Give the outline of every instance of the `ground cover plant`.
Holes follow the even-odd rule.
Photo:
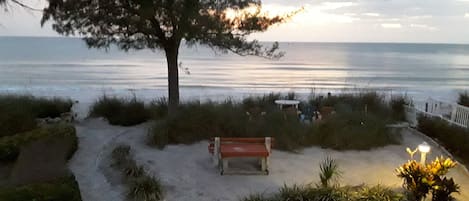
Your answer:
[[[430,117],[422,115],[418,119],[418,130],[428,136],[436,140],[440,144],[446,148],[449,152],[453,154],[460,159],[467,165],[469,164],[469,155],[466,153],[469,153],[469,146],[467,146],[469,143],[469,129],[454,125],[450,125],[447,121],[436,117]]]
[[[298,114],[280,110],[274,101],[278,99],[282,99],[280,94],[271,94],[259,97],[249,97],[240,102],[229,100],[222,102],[206,102],[202,103],[197,101],[187,102],[180,105],[177,111],[169,115],[162,115],[159,120],[154,123],[149,133],[149,142],[161,148],[168,144],[189,144],[217,136],[222,137],[264,137],[268,136],[276,138],[275,148],[283,150],[296,151],[304,147],[318,145],[327,148],[342,150],[350,149],[363,150],[399,143],[400,135],[393,132],[385,126],[397,120],[391,117],[395,108],[400,112],[397,102],[392,102],[394,106],[386,101],[377,93],[369,93],[339,97],[332,96],[325,99],[323,103],[317,104],[313,100],[308,103],[303,103],[300,109],[315,105],[328,106],[335,110],[335,114],[324,118],[320,121],[308,124],[300,122]],[[153,106],[163,111],[165,105],[164,101],[160,101]],[[290,94],[291,99],[296,95]]]
[[[30,184],[19,186],[12,186],[0,188],[0,200],[3,201],[81,201],[81,197],[78,185],[73,175],[58,179],[54,181],[41,183]]]
[[[112,153],[112,166],[121,171],[122,173],[128,189],[127,195],[130,200],[141,201],[159,201],[164,200],[163,192],[163,188],[159,180],[152,176],[147,174],[142,166],[138,166],[135,161],[132,157],[130,152],[131,152],[130,146],[122,145],[115,148]]]
[[[74,126],[67,124],[56,124],[54,125],[49,125],[26,132],[18,134],[12,136],[8,136],[0,138],[0,162],[10,162],[15,161],[19,154],[21,146],[31,142],[50,137],[55,138],[71,138],[73,141],[73,145],[68,152],[67,158],[71,158],[71,157],[77,148],[78,144],[78,140],[76,135],[76,131]]]
[[[103,117],[107,119],[109,123],[113,125],[130,126],[139,124],[144,122],[150,119],[151,113],[149,109],[145,105],[143,101],[139,100],[134,96],[131,98],[126,98],[112,97],[105,95],[103,95],[92,105],[89,116],[94,117]]]
[[[27,95],[0,95],[0,137],[14,135],[14,134],[31,130],[37,127],[36,118],[42,118],[49,117],[53,118],[58,117],[63,113],[70,112],[73,103],[70,99],[54,98],[40,98]]]

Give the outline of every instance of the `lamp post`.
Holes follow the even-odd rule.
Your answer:
[[[421,155],[421,159],[420,163],[423,165],[425,165],[426,161],[426,157],[427,153],[429,153],[431,149],[431,147],[425,142],[421,143],[423,144],[418,145],[418,149]]]

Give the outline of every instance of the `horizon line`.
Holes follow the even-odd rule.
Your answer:
[[[404,41],[400,42],[392,41],[276,41],[262,40],[258,40],[259,42],[274,43],[272,42],[287,43],[335,43],[356,44],[424,44],[445,45],[469,45],[469,43],[444,42],[416,42]],[[18,35],[0,35],[0,38],[64,38],[77,39],[81,39],[80,37],[72,36],[38,36]]]

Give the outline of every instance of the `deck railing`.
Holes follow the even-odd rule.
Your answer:
[[[406,106],[406,115],[407,119],[413,126],[417,126],[417,118],[418,114],[426,115],[427,116],[438,117],[452,124],[463,127],[469,128],[469,107],[462,106],[455,103],[450,103],[430,98],[422,102],[417,102],[412,105],[414,106]]]

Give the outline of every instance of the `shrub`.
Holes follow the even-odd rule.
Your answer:
[[[74,176],[69,177],[60,179],[52,182],[31,184],[15,187],[8,187],[0,188],[0,200],[5,201],[65,201],[81,201],[81,197],[78,184],[77,183]]]
[[[93,105],[90,110],[89,116],[94,117],[103,117],[107,119],[111,125],[131,126],[136,125],[142,123],[146,121],[151,117],[150,111],[146,108],[144,102],[136,99],[135,95],[132,99],[113,97],[109,97],[103,94]]]
[[[42,128],[38,128],[34,130],[23,133],[17,134],[12,136],[8,136],[0,138],[0,161],[4,162],[16,160],[19,154],[21,146],[34,141],[45,138],[52,137],[71,137],[73,141],[73,145],[70,149],[67,155],[67,159],[71,158],[73,154],[76,150],[78,145],[78,140],[76,136],[76,131],[74,126],[65,124],[58,124],[56,125],[50,125]]]
[[[464,92],[459,93],[458,102],[458,104],[468,107],[469,107],[469,93],[468,91],[464,91]]]
[[[42,118],[49,117],[53,118],[58,117],[63,113],[70,112],[73,104],[71,100],[67,99],[55,98],[50,99],[44,98],[39,98],[27,95],[0,95],[0,136],[7,136],[22,132],[28,131],[34,129],[36,126],[35,118]]]
[[[469,164],[469,155],[466,153],[469,153],[469,146],[466,145],[469,143],[469,130],[455,125],[450,125],[444,120],[437,118],[427,117],[422,115],[418,117],[418,130],[428,136],[438,141],[442,145],[450,152],[456,156],[460,158],[467,164]]]

